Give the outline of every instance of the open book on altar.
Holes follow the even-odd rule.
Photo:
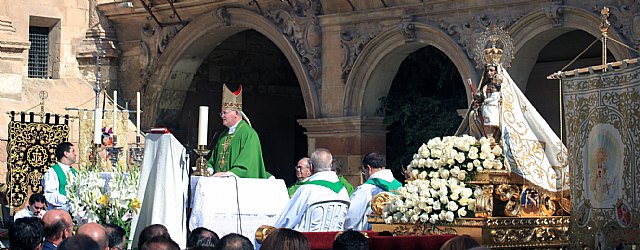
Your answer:
[[[236,233],[244,235],[254,242],[256,229],[262,225],[274,225],[289,200],[285,182],[280,179],[263,179],[228,177],[204,177],[192,176],[191,181],[191,205],[192,211],[189,221],[189,230],[193,230],[199,227],[205,227],[215,232],[221,237],[230,233]]]

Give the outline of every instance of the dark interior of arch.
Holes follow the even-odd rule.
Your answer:
[[[387,96],[381,99],[380,114],[384,114],[388,132],[386,137],[387,147],[387,165],[391,167],[397,178],[404,179],[400,170],[411,161],[413,155],[421,144],[434,137],[453,135],[462,120],[457,111],[459,109],[466,109],[467,102],[464,84],[456,67],[446,54],[431,45],[417,50],[406,57],[402,62],[393,80],[391,87]]]

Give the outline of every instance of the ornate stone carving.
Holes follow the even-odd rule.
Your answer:
[[[407,15],[402,18],[399,28],[402,35],[405,36],[405,41],[408,42],[412,42],[416,41],[416,30],[414,22],[415,20],[415,16],[411,15]]]
[[[563,4],[563,0],[551,0],[549,5],[544,8],[544,10],[545,14],[551,23],[553,28],[561,27],[563,26],[564,18],[563,13],[564,15]]]
[[[356,60],[366,45],[380,33],[378,26],[369,24],[364,24],[357,27],[351,27],[342,31],[341,34],[341,47],[343,51],[343,60],[341,64],[342,72],[341,79],[345,84]]]
[[[319,1],[304,0],[291,0],[290,5],[268,6],[269,10],[265,11],[264,16],[271,20],[293,46],[296,50],[301,61],[304,65],[311,80],[315,83],[317,88],[321,87],[320,79],[322,66],[321,65],[321,29],[319,23],[318,15],[321,10]]]
[[[505,215],[512,217],[517,216],[520,209],[520,188],[515,185],[504,184],[500,184],[496,190],[496,193],[501,201],[507,201],[504,210]]]
[[[471,20],[461,20],[451,23],[447,20],[434,20],[440,25],[438,26],[453,38],[464,50],[469,58],[473,58],[473,50],[474,42],[485,29],[487,27],[494,25],[501,27],[506,30],[517,21],[528,13],[524,10],[511,12],[510,16],[498,13],[494,14],[477,14],[472,16]]]
[[[395,228],[393,232],[393,236],[417,236],[430,235],[453,234],[457,234],[457,232],[454,228],[448,227],[439,228],[433,225],[429,224],[404,224]]]
[[[160,32],[160,36],[158,38],[160,39],[158,43],[158,49],[159,53],[163,53],[165,49],[173,38],[175,37],[182,27],[182,25],[178,24],[176,25],[166,26],[162,28]]]
[[[222,21],[225,26],[230,26],[231,24],[230,20],[230,16],[226,7],[222,7],[216,10],[216,16]]]

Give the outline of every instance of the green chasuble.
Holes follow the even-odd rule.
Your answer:
[[[299,187],[301,187],[304,182],[302,181],[297,181],[294,185],[288,188],[288,193],[290,198],[292,197],[295,192],[296,192]]]
[[[234,133],[228,135],[228,129],[224,131],[218,140],[213,150],[208,163],[208,168],[213,168],[214,172],[232,172],[239,177],[244,178],[268,178],[272,175],[266,171],[263,160],[260,141],[256,131],[252,128],[243,120],[238,123]]]

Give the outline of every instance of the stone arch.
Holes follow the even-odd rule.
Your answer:
[[[599,15],[578,8],[567,6],[562,6],[563,15],[559,25],[555,28],[544,10],[535,11],[521,19],[509,28],[509,32],[513,40],[516,53],[509,72],[514,80],[522,90],[526,89],[527,81],[532,69],[536,63],[538,57],[538,53],[552,40],[562,35],[574,30],[582,30],[592,35],[598,39],[601,35],[599,27],[601,21]],[[608,49],[618,61],[619,60],[632,57],[629,50],[611,41],[608,45]],[[624,41],[624,39],[612,26],[608,33],[611,38],[620,41]]]
[[[266,18],[251,11],[237,8],[227,8],[229,20],[222,20],[214,13],[205,13],[195,19],[183,28],[171,41],[163,54],[159,57],[147,89],[147,113],[145,117],[147,121],[155,121],[159,115],[161,99],[165,91],[172,92],[186,91],[190,86],[184,82],[191,83],[192,78],[203,61],[221,42],[238,33],[247,30],[252,29],[262,34],[279,48],[290,64],[299,82],[305,106],[306,113],[308,118],[315,118],[318,113],[318,101],[315,84],[310,79],[303,64],[298,56],[296,49],[290,44],[285,36]]]
[[[374,116],[379,103],[379,98],[387,94],[391,86],[394,77],[402,61],[411,53],[425,46],[433,46],[445,53],[457,67],[462,79],[479,79],[469,59],[461,48],[449,35],[434,27],[423,24],[415,24],[415,32],[416,38],[414,42],[407,42],[405,36],[396,27],[381,33],[369,43],[356,60],[350,75],[346,82],[346,90],[344,102],[344,116],[356,115],[365,116]],[[461,83],[465,85],[465,89],[469,90],[467,84]]]

